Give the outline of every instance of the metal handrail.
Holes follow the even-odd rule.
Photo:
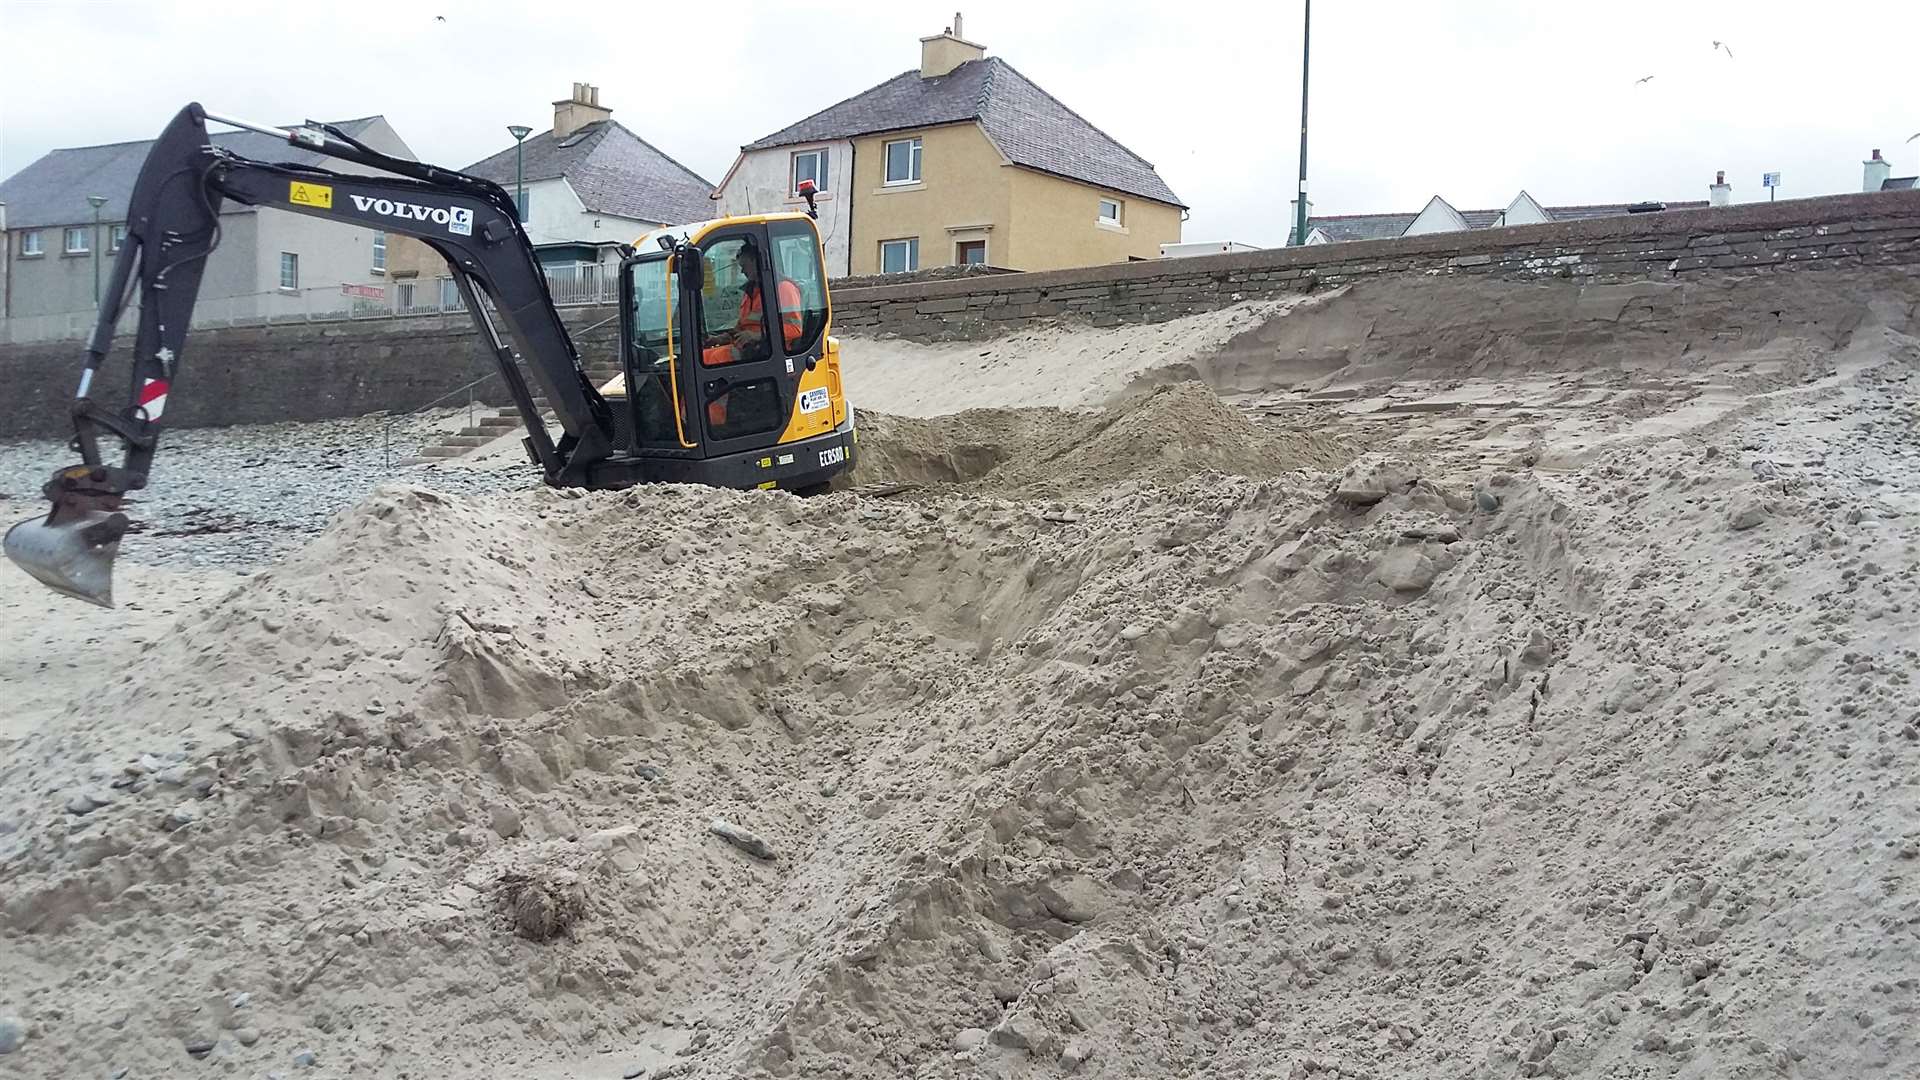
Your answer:
[[[400,420],[427,410],[466,391],[468,396],[469,427],[475,426],[475,398],[472,391],[477,385],[495,377],[498,373],[489,373],[473,380],[405,413],[390,417],[383,429],[383,445],[384,467],[390,471],[392,467],[391,454],[391,432],[394,425]],[[574,333],[580,335],[587,334],[617,320],[619,316],[618,311],[613,315]]]
[[[475,419],[474,414],[475,399],[472,390],[481,383],[496,377],[497,373],[489,373],[456,388],[425,404],[395,416],[391,416],[384,427],[383,436],[385,468],[390,471],[392,467],[391,454],[391,432],[394,425],[400,420],[427,410],[465,391],[468,395],[469,427],[474,426]]]

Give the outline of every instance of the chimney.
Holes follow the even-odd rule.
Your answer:
[[[957,11],[952,25],[944,30],[942,34],[921,39],[922,57],[920,72],[923,79],[936,78],[947,74],[963,63],[983,59],[986,47],[961,38],[963,16]]]
[[[1871,151],[1871,158],[1864,162],[1863,179],[1863,192],[1879,192],[1891,173],[1891,164],[1884,159],[1879,148]]]
[[[589,83],[577,82],[572,85],[572,97],[555,101],[553,133],[556,138],[563,138],[589,124],[610,119],[611,109],[600,106],[598,99],[598,88]]]
[[[1730,205],[1731,193],[1731,186],[1726,183],[1724,171],[1718,171],[1714,182],[1709,189],[1709,201],[1711,206],[1718,207],[1724,207]]]

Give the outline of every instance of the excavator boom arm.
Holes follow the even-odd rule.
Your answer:
[[[334,128],[311,126],[284,131],[219,117],[215,120],[284,137],[290,145],[396,174],[380,176],[341,173],[306,165],[257,161],[214,147],[206,133],[207,112],[194,103],[181,111],[154,144],[132,190],[126,232],[90,343],[72,411],[81,463],[58,471],[44,489],[53,506],[45,519],[23,522],[8,532],[4,547],[13,560],[55,590],[110,607],[112,561],[130,520],[122,512],[125,496],[145,486],[169,395],[182,367],[191,317],[208,256],[218,243],[221,203],[227,199],[418,238],[444,258],[527,428],[529,449],[552,485],[573,485],[612,453],[613,422],[610,409],[587,378],[506,191],[489,181],[379,153]],[[127,405],[116,409],[98,404],[91,395],[131,288],[140,290]],[[563,434],[555,441],[539,414],[518,363],[522,358],[552,405]],[[102,456],[101,435],[118,437],[125,451],[115,465]]]

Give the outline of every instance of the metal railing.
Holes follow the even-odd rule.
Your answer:
[[[498,376],[498,371],[480,376],[412,410],[389,417],[383,428],[383,444],[385,469],[392,470],[391,435],[395,425],[456,398],[462,393],[466,393],[467,428],[477,427],[477,410],[479,403],[474,391],[479,385]],[[577,335],[582,336],[612,323],[620,316],[614,315],[576,331]]]
[[[463,392],[467,395],[468,428],[477,426],[477,400],[473,390],[480,384],[497,377],[497,373],[488,373],[452,390],[412,410],[389,417],[383,431],[384,468],[392,469],[391,434],[395,425],[455,398]]]
[[[196,302],[192,325],[197,328],[356,320],[463,313],[465,308],[451,278],[388,281],[380,284],[350,284],[225,296],[203,296]],[[0,319],[0,344],[86,339],[92,331],[98,310],[90,309]],[[611,303],[617,290],[617,274],[595,264],[545,268],[549,286],[555,305],[569,306]],[[137,299],[123,314],[116,331],[131,334],[138,320]]]

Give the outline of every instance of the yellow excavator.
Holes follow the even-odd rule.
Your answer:
[[[549,485],[605,489],[658,481],[816,493],[853,466],[858,436],[844,390],[811,187],[803,190],[810,212],[727,218],[653,231],[623,250],[619,276],[621,379],[604,389],[588,380],[509,195],[492,181],[374,151],[331,124],[281,129],[208,113],[196,102],[180,111],[151,148],[131,195],[126,232],[87,351],[72,412],[79,463],[58,470],[44,488],[50,511],[9,529],[3,547],[12,560],[57,592],[111,607],[111,567],[131,522],[125,512],[129,495],[147,486],[169,395],[182,376],[189,326],[207,256],[217,243],[220,205],[228,199],[416,237],[443,257],[526,428],[525,450]],[[208,121],[272,135],[299,149],[381,170],[378,176],[244,158],[211,144]],[[104,406],[91,397],[122,311],[136,288],[140,301],[125,405]],[[557,438],[533,402],[535,386],[552,406]],[[102,438],[120,441],[119,462],[103,457]]]

